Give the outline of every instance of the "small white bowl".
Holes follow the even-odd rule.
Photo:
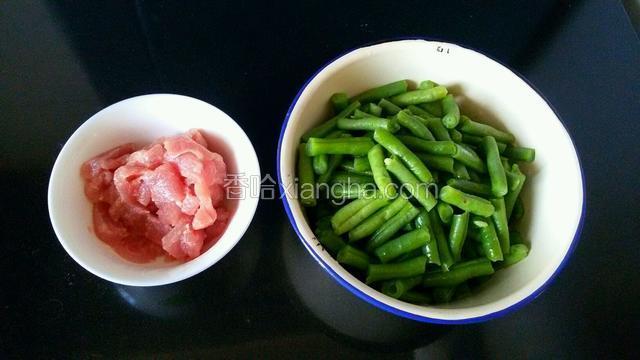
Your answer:
[[[237,123],[222,111],[205,102],[185,96],[168,94],[156,94],[135,97],[121,101],[102,110],[90,118],[73,133],[60,152],[52,170],[48,192],[48,205],[51,222],[59,241],[72,258],[93,274],[115,283],[134,286],[154,286],[176,282],[195,275],[213,265],[228,253],[242,237],[253,218],[259,198],[248,196],[238,201],[236,210],[225,232],[217,243],[195,259],[185,262],[159,260],[145,264],[132,263],[121,258],[107,245],[96,237],[92,230],[92,205],[84,195],[84,182],[80,175],[80,168],[83,162],[111,148],[129,142],[145,145],[160,137],[176,135],[193,128],[201,130],[204,136],[224,144],[225,149],[217,149],[224,157],[230,173],[240,174],[247,179],[260,179],[259,163],[251,141]]]
[[[568,133],[555,112],[540,94],[521,77],[501,64],[478,52],[450,43],[411,39],[388,42],[356,49],[332,61],[314,75],[302,88],[291,105],[282,128],[278,150],[278,173],[285,209],[293,227],[310,253],[332,277],[350,291],[367,302],[392,313],[416,320],[435,323],[454,324],[484,321],[499,316],[522,306],[540,294],[566,263],[577,242],[584,217],[584,180],[576,150]],[[506,129],[515,134],[520,145],[536,148],[536,161],[530,166],[524,166],[528,177],[523,194],[527,215],[519,228],[531,245],[530,255],[519,264],[499,271],[471,297],[444,305],[432,306],[417,306],[388,297],[366,285],[350,274],[321,247],[305,218],[303,209],[292,191],[295,179],[296,149],[304,132],[328,118],[330,113],[329,98],[333,92],[346,92],[350,95],[399,79],[420,80],[430,79],[449,87],[456,96],[464,112],[481,121]]]

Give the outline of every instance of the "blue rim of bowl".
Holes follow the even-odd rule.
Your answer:
[[[281,196],[286,214],[299,239],[318,263],[340,284],[350,292],[368,303],[390,313],[406,318],[422,322],[448,325],[469,324],[482,322],[497,318],[522,308],[540,295],[556,278],[561,271],[565,268],[577,246],[582,232],[586,213],[586,185],[584,172],[581,163],[579,154],[574,141],[558,112],[544,95],[529,81],[522,75],[505,64],[486,54],[473,48],[432,38],[422,37],[401,37],[403,38],[389,39],[368,43],[358,47],[347,50],[323,65],[310,77],[299,90],[287,111],[280,133],[277,150],[276,169],[278,173],[278,182]],[[453,45],[476,52],[501,65],[522,80],[541,97],[557,117],[570,140],[575,151],[582,182],[582,207],[579,222],[570,246],[562,261],[550,277],[539,287],[523,299],[503,309],[481,316],[454,320],[434,318],[418,315],[393,307],[374,298],[358,289],[334,271],[330,265],[326,263],[306,241],[297,225],[286,198],[281,175],[281,147],[285,130],[287,126],[292,112],[302,93],[313,79],[328,66],[344,56],[357,50],[380,44],[408,40],[419,40]]]

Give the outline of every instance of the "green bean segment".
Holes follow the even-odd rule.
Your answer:
[[[313,137],[320,138],[325,136],[335,129],[338,120],[342,118],[346,118],[348,116],[360,107],[360,102],[356,101],[347,106],[347,107],[334,117],[329,120],[310,130],[302,136],[302,141],[308,141],[308,139]]]
[[[405,80],[400,80],[367,90],[355,96],[351,100],[352,103],[358,101],[362,103],[372,102],[377,101],[383,98],[388,98],[406,92],[408,88],[408,82]]]
[[[349,242],[354,242],[362,239],[374,233],[384,225],[386,221],[390,219],[404,208],[409,202],[403,196],[399,196],[389,204],[372,215],[349,232]]]
[[[385,168],[391,173],[398,178],[402,185],[401,190],[403,189],[409,192],[425,209],[430,210],[436,205],[436,200],[429,190],[428,184],[419,182],[417,178],[396,158],[392,157],[384,160]]]
[[[489,200],[473,195],[468,194],[447,185],[440,190],[439,196],[441,200],[476,215],[487,217],[492,215],[495,209]]]
[[[311,137],[306,144],[306,154],[309,156],[315,156],[323,154],[344,155],[348,155],[361,156],[366,155],[370,148],[374,146],[373,142],[370,138],[366,137],[331,138],[317,138]]]
[[[375,253],[382,263],[387,263],[400,256],[413,250],[418,249],[427,244],[431,239],[428,231],[421,229],[416,229],[387,242],[374,250]]]
[[[339,263],[351,266],[359,270],[366,271],[368,268],[370,262],[369,257],[366,253],[353,247],[349,245],[346,245],[340,249],[337,254],[336,259]]]
[[[455,128],[458,124],[460,119],[460,110],[454,98],[451,94],[449,94],[443,98],[441,102],[443,112],[442,121],[443,124],[446,128],[451,129]]]
[[[377,281],[411,277],[423,274],[425,272],[427,260],[423,255],[400,263],[376,264],[370,264],[367,272],[366,283],[370,284]]]
[[[433,136],[429,130],[420,118],[411,114],[408,110],[403,110],[397,114],[397,118],[399,123],[405,128],[410,131],[413,135],[419,138],[427,140],[435,140],[434,136]]]
[[[383,129],[376,129],[374,133],[374,140],[384,147],[388,151],[392,154],[400,158],[407,166],[412,173],[422,182],[428,183],[432,182],[433,178],[432,174],[423,162],[397,138],[389,132]]]
[[[403,106],[412,105],[435,101],[443,98],[448,94],[447,89],[443,86],[437,86],[432,88],[415,90],[406,92],[402,94],[391,97],[390,101],[399,106]]]

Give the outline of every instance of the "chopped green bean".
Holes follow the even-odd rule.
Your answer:
[[[479,123],[474,121],[470,119],[466,116],[462,115],[460,119],[460,123],[458,129],[463,133],[479,136],[492,136],[496,139],[494,140],[505,143],[512,143],[515,141],[515,137],[511,134],[494,128],[488,125]]]
[[[516,201],[519,196],[522,189],[526,180],[526,176],[521,172],[518,165],[514,164],[511,169],[511,171],[506,171],[507,180],[509,189],[507,193],[504,197],[505,202],[506,214],[508,219],[510,218]]]
[[[408,88],[408,82],[405,80],[400,80],[367,90],[353,97],[350,101],[353,102],[358,101],[362,103],[372,102],[377,101],[383,98],[387,98],[391,97],[395,95],[401,94],[406,92]]]
[[[338,252],[336,258],[337,261],[342,264],[348,265],[359,270],[366,271],[368,268],[370,262],[369,257],[366,253],[349,245],[344,245]]]
[[[428,263],[440,266],[441,262],[438,250],[438,245],[437,241],[429,241],[422,249],[422,253],[427,257]],[[431,240],[436,238],[431,227],[429,217],[429,213],[423,209],[417,216],[414,221],[414,226],[417,228],[423,228],[429,232]]]
[[[381,128],[391,132],[395,132],[400,129],[400,128],[396,120],[392,119],[379,118],[372,115],[369,115],[366,117],[354,119],[344,118],[337,120],[337,128],[344,130],[363,130],[372,131],[378,128]]]
[[[388,204],[388,199],[381,197],[373,197],[373,199],[346,220],[341,223],[333,228],[337,235],[341,235],[348,232],[354,228],[365,220],[371,215],[381,208]]]
[[[344,223],[352,217],[362,209],[371,203],[373,203],[380,199],[379,194],[375,193],[373,196],[365,198],[361,198],[353,201],[349,203],[341,208],[335,213],[331,219],[331,223],[332,227],[335,231]]]
[[[349,99],[347,94],[345,93],[335,93],[331,96],[330,100],[333,106],[335,112],[339,113],[343,110],[348,107],[349,103]]]
[[[525,213],[525,209],[521,197],[518,197],[516,200],[514,205],[512,211],[510,218],[508,219],[510,223],[514,223],[517,222],[523,218]]]
[[[505,172],[499,153],[495,139],[491,136],[486,136],[483,140],[483,147],[486,158],[487,168],[491,184],[492,194],[497,197],[505,196],[508,190],[508,186]]]
[[[429,167],[436,170],[445,171],[449,173],[455,173],[454,168],[454,159],[450,157],[446,156],[435,155],[422,153],[416,153],[417,156]]]
[[[455,262],[459,262],[461,259],[462,251],[465,241],[467,237],[468,227],[470,217],[469,212],[466,211],[461,214],[454,214],[452,217],[450,230],[449,235],[449,244],[454,261]]]
[[[425,81],[421,81],[418,86],[418,89],[429,89],[440,85],[436,83],[431,80],[423,80]]]
[[[489,219],[482,217],[474,216],[472,219],[472,223],[476,228],[478,232],[478,235],[483,252],[488,259],[494,262],[503,260],[503,254],[501,248],[500,242],[496,233],[493,222]]]
[[[321,154],[313,157],[313,167],[314,171],[317,175],[321,175],[325,173],[328,169],[329,165],[329,155],[325,154]],[[328,138],[337,138],[342,136],[344,134],[340,131],[333,131],[325,137]]]
[[[457,150],[455,144],[451,141],[430,141],[422,139],[417,137],[405,135],[398,135],[397,138],[410,149],[416,151],[423,151],[435,155],[446,155],[451,156],[455,154]]]
[[[370,284],[377,281],[411,277],[423,274],[426,268],[426,257],[421,256],[399,263],[377,264],[370,264],[367,272],[366,283]]]
[[[316,224],[315,234],[318,240],[324,247],[334,254],[338,252],[341,248],[345,246],[346,244],[342,238],[338,235],[334,233],[331,227],[330,223],[330,219],[331,218],[327,217],[325,222],[323,218]]]
[[[397,120],[404,128],[408,129],[411,133],[419,138],[432,141],[436,140],[423,122],[422,119],[410,113],[405,109],[397,114]]]
[[[374,103],[368,103],[364,105],[363,106],[363,111],[364,111],[377,117],[380,117],[382,114],[382,108]]]
[[[374,232],[367,244],[367,250],[373,250],[392,238],[402,227],[413,220],[418,214],[419,210],[409,203],[406,203],[402,209]]]
[[[367,137],[360,137],[332,138],[328,139],[322,138],[317,138],[311,137],[306,144],[306,154],[309,156],[316,156],[321,154],[348,155],[361,156],[366,155],[370,148],[374,146],[373,141]]]
[[[462,143],[462,139],[463,137],[462,133],[455,129],[449,129],[449,133],[452,140],[457,143]]]
[[[483,141],[483,137],[479,136],[461,133],[462,137],[462,142],[466,144],[481,147]],[[503,154],[507,147],[507,144],[506,144],[502,142],[497,142],[498,149],[501,154]]]
[[[453,168],[453,173],[456,179],[464,180],[468,180],[470,179],[470,175],[468,170],[463,164],[458,161],[454,161]]]
[[[430,102],[442,99],[447,95],[447,89],[443,86],[438,86],[428,89],[422,89],[410,91],[391,97],[390,101],[399,106],[403,106],[412,105]]]
[[[455,128],[458,124],[460,119],[460,110],[452,94],[449,94],[442,99],[441,104],[443,112],[442,121],[443,124],[446,128],[451,129]]]
[[[400,212],[409,202],[402,196],[398,196],[393,202],[381,209],[350,231],[348,236],[349,238],[349,242],[354,242],[362,239],[372,234],[382,227],[386,222]]]
[[[462,144],[455,144],[457,149],[455,154],[452,157],[466,166],[481,173],[486,173],[487,171],[484,163],[477,153],[467,146]]]
[[[335,183],[330,189],[330,194],[333,198],[338,199],[356,199],[364,197],[369,197],[373,195],[377,189],[373,186],[364,185],[357,184],[345,185],[341,183]]]
[[[361,174],[345,172],[338,172],[333,175],[331,182],[333,184],[342,184],[347,187],[352,186],[350,185],[357,184],[363,186],[373,184],[373,177]]]
[[[398,279],[387,281],[382,284],[382,292],[386,295],[395,298],[399,298],[408,291],[422,283],[422,276],[415,276],[411,277]]]
[[[361,172],[371,170],[370,164],[368,159],[365,155],[361,157],[354,157],[353,166],[355,171]]]
[[[447,185],[451,186],[463,192],[482,197],[492,197],[491,187],[487,184],[475,182],[469,180],[457,179],[450,179],[447,181]]]
[[[382,108],[386,114],[391,115],[395,115],[403,109],[399,107],[386,99],[385,100],[384,98],[379,101],[378,106]]]
[[[453,208],[448,204],[441,201],[440,200],[436,206],[436,209],[441,221],[445,224],[450,225],[454,212]]]
[[[504,261],[502,263],[498,263],[496,267],[499,268],[504,268],[510,266],[519,262],[528,256],[529,248],[524,244],[514,244],[511,248],[511,252],[504,257]]]
[[[510,250],[509,228],[507,219],[506,214],[505,203],[503,198],[498,198],[496,199],[490,199],[491,203],[494,205],[495,211],[491,216],[500,244],[503,255],[509,254]]]
[[[308,207],[312,207],[316,205],[316,189],[314,177],[314,172],[312,166],[312,160],[306,153],[306,144],[302,142],[299,146],[298,157],[298,177],[299,195],[302,205]]]
[[[436,198],[429,192],[428,184],[419,182],[417,178],[395,157],[384,159],[385,169],[394,175],[403,184],[399,189],[404,189],[410,193],[416,200],[428,210],[432,209],[436,204]]]
[[[412,173],[422,182],[429,183],[433,181],[433,178],[431,173],[424,163],[396,137],[389,132],[383,129],[376,129],[374,133],[374,140],[384,147],[388,151],[392,154],[398,156],[407,166]]]
[[[444,232],[441,221],[436,211],[431,210],[433,211],[429,211],[429,217],[430,227],[433,233],[435,239],[438,246],[438,251],[441,263],[441,267],[443,271],[447,271],[450,269],[454,262],[447,240],[447,237]]]
[[[490,201],[473,195],[468,194],[447,185],[440,190],[439,196],[441,200],[473,214],[486,217],[491,216],[495,210]]]
[[[387,263],[402,255],[411,251],[422,247],[432,240],[430,237],[429,232],[424,229],[417,229],[404,234],[394,239],[388,241],[373,251],[382,263]]]
[[[373,178],[375,183],[384,196],[389,197],[394,197],[397,193],[396,186],[393,182],[384,164],[384,154],[381,145],[377,144],[368,151],[368,160],[373,174]]]
[[[503,154],[508,158],[513,161],[529,162],[533,162],[535,158],[535,149],[523,147],[507,146]]]
[[[460,263],[455,266],[449,271],[438,271],[425,274],[423,278],[423,286],[430,287],[448,287],[455,286],[475,277],[490,275],[494,273],[493,267],[490,261],[486,259],[478,259]]]
[[[418,105],[424,110],[437,117],[441,117],[443,114],[442,106],[440,101],[433,101],[435,102],[426,103]]]

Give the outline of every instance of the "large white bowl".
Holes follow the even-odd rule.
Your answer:
[[[332,277],[350,291],[367,302],[395,314],[420,321],[451,324],[484,321],[506,313],[522,306],[540,294],[562,268],[576,245],[584,216],[584,181],[578,157],[570,136],[555,112],[540,94],[522,78],[501,64],[480,53],[454,44],[413,39],[382,43],[357,49],[332,61],[315,74],[302,88],[292,103],[282,127],[278,150],[278,173],[285,209],[293,227],[310,253]],[[519,264],[497,272],[481,289],[471,297],[444,305],[432,306],[417,306],[391,298],[369,287],[350,274],[321,247],[305,218],[303,209],[292,191],[295,178],[296,148],[303,133],[328,118],[330,114],[329,99],[332,93],[345,91],[350,95],[399,79],[419,80],[430,79],[446,86],[456,95],[463,112],[479,120],[508,130],[516,135],[520,145],[536,148],[536,159],[533,165],[524,167],[528,177],[523,195],[527,214],[520,228],[531,245],[530,255]]]
[[[225,232],[215,245],[196,258],[187,262],[169,262],[160,260],[146,264],[137,264],[124,260],[107,245],[96,237],[92,230],[92,205],[84,195],[83,180],[80,175],[80,168],[83,162],[115,146],[130,142],[142,145],[147,144],[160,137],[176,135],[193,128],[200,129],[205,137],[224,143],[224,149],[215,149],[224,155],[230,173],[240,174],[247,179],[260,179],[260,170],[256,153],[249,139],[237,123],[222,111],[207,103],[190,97],[168,94],[155,94],[130,98],[112,105],[95,114],[74,132],[62,149],[54,165],[49,183],[48,200],[50,218],[58,239],[70,256],[87,270],[100,277],[116,283],[135,286],[151,286],[171,283],[193,276],[214,264],[229,252],[241,238],[251,222],[260,199],[256,196],[248,196],[238,201],[236,210]]]

